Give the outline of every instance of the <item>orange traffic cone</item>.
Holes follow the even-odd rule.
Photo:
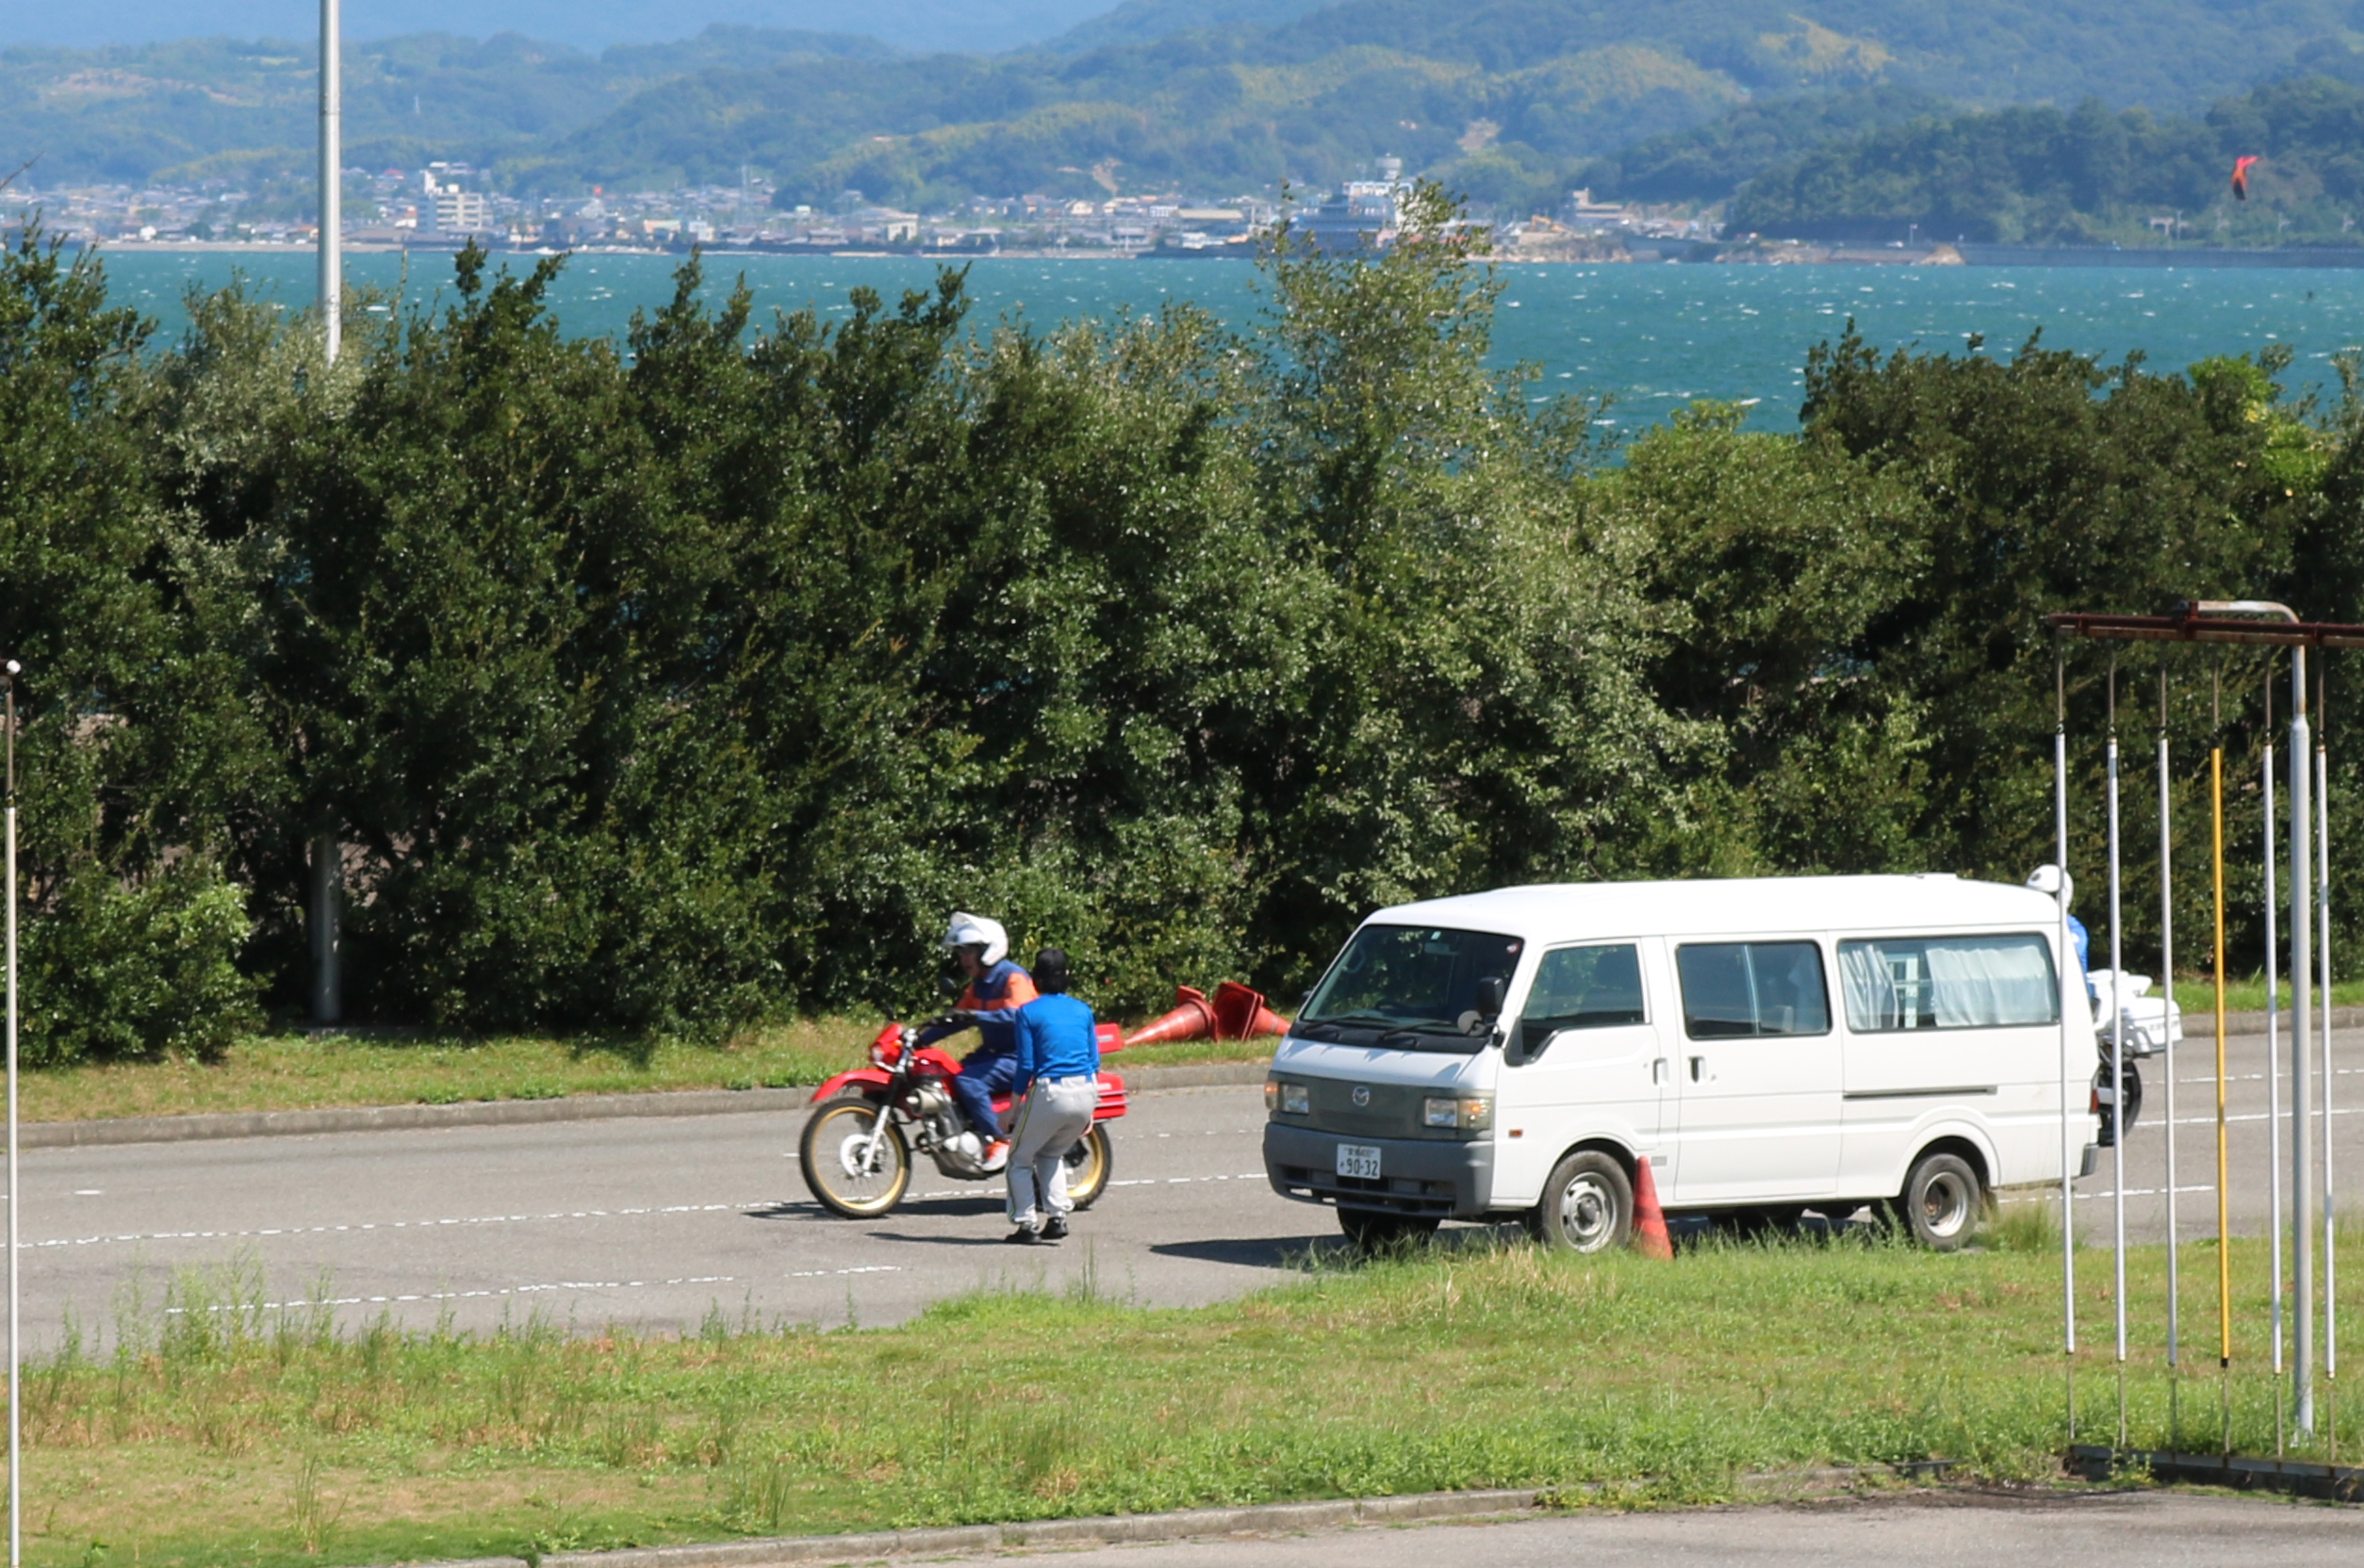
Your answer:
[[[1220,984],[1212,1001],[1216,1038],[1223,1040],[1238,1040],[1287,1034],[1289,1023],[1267,1006],[1264,996],[1239,983],[1226,981]]]
[[[1632,1241],[1633,1248],[1647,1256],[1670,1260],[1674,1254],[1670,1236],[1655,1185],[1649,1158],[1644,1156],[1638,1160],[1635,1185],[1635,1217]]]
[[[1177,1004],[1175,1008],[1125,1038],[1125,1047],[1157,1042],[1198,1039],[1215,1036],[1217,1027],[1216,1014],[1204,993],[1187,986],[1177,988]]]

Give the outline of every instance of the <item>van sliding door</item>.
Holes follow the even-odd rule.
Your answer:
[[[1718,1206],[1831,1196],[1838,1173],[1842,1133],[1842,1065],[1822,945],[1812,939],[1683,943],[1675,949],[1683,1033],[1674,1069],[1679,1110],[1672,1200],[1683,1206]]]

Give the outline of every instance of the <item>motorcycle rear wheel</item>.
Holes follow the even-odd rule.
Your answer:
[[[799,1160],[806,1184],[815,1198],[834,1213],[849,1218],[876,1217],[893,1211],[906,1192],[911,1173],[910,1149],[902,1132],[890,1118],[872,1147],[872,1130],[878,1121],[878,1106],[861,1096],[840,1096],[822,1104],[809,1119],[800,1140]]]
[[[1089,1208],[1105,1190],[1112,1171],[1112,1151],[1104,1127],[1096,1122],[1064,1158],[1067,1173],[1069,1197],[1075,1208],[1079,1211]]]

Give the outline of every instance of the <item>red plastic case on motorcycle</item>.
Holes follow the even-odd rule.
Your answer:
[[[816,1103],[851,1089],[876,1089],[891,1084],[894,1074],[888,1068],[873,1065],[845,1071],[826,1081],[813,1094],[810,1102]],[[1127,1114],[1127,1099],[1123,1076],[1104,1070],[1098,1075],[1099,1098],[1093,1120],[1114,1119]],[[950,1078],[959,1072],[959,1060],[933,1045],[918,1048],[918,1064],[921,1074]],[[900,1062],[900,1025],[889,1023],[873,1042],[874,1056],[882,1055],[888,1062]],[[1122,1048],[1122,1031],[1116,1024],[1098,1024],[1094,1032],[1103,1056]],[[996,1111],[1006,1111],[1013,1100],[1004,1094],[994,1098]]]

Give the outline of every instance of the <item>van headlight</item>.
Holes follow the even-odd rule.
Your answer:
[[[1265,1096],[1268,1114],[1277,1111],[1281,1114],[1299,1116],[1310,1115],[1309,1086],[1304,1084],[1269,1079],[1265,1086]]]
[[[1492,1096],[1469,1096],[1453,1098],[1431,1097],[1423,1101],[1423,1124],[1428,1128],[1470,1131],[1483,1130],[1491,1124]]]

